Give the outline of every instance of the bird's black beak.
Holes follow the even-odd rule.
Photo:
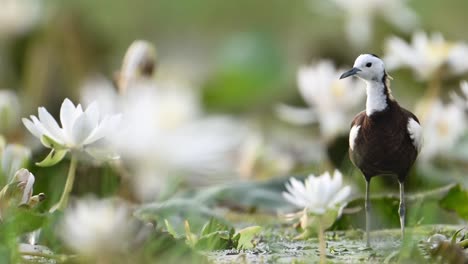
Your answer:
[[[361,70],[355,67],[350,70],[344,73],[340,76],[340,80],[341,79],[357,74],[360,70],[361,72]]]

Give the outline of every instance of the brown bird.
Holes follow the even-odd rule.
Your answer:
[[[400,198],[399,211],[402,239],[404,235],[405,221],[405,206],[404,183],[410,169],[415,161],[421,146],[422,130],[418,119],[414,114],[400,106],[393,97],[389,86],[390,78],[386,72],[383,61],[374,54],[362,54],[356,60],[352,69],[342,74],[340,79],[352,76],[357,76],[365,82],[367,95],[366,110],[358,114],[351,123],[351,129],[349,135],[349,153],[351,161],[364,175],[366,182],[366,196],[365,201],[367,246],[370,247],[370,212],[369,189],[371,177],[382,175],[390,175],[397,176],[400,189]]]

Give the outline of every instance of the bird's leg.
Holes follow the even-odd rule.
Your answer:
[[[404,239],[405,223],[405,216],[406,212],[405,207],[405,201],[404,186],[404,182],[400,182],[399,180],[400,195],[399,214],[400,218],[401,232],[401,236],[402,240]]]
[[[368,179],[366,179],[366,192],[365,203],[366,221],[366,240],[367,238],[366,246],[369,247],[370,247],[370,203],[369,194],[370,182],[370,178]]]

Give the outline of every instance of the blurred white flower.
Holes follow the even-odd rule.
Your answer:
[[[135,86],[128,87],[123,94],[118,94],[109,82],[97,79],[88,83],[83,92],[83,101],[97,100],[100,105],[106,106],[101,111],[115,112],[117,108],[123,114],[121,130],[114,133],[112,140],[124,160],[130,163],[133,174],[130,179],[134,185],[136,192],[141,200],[151,200],[158,196],[168,178],[175,175],[180,176],[191,184],[202,185],[219,182],[228,178],[234,178],[236,162],[236,153],[245,134],[245,129],[240,122],[232,118],[224,116],[204,117],[197,91],[182,82],[174,80],[167,80],[163,82],[150,82],[146,81],[139,83],[135,80],[132,82]]]
[[[431,107],[422,122],[423,130],[423,141],[424,143],[418,158],[421,162],[428,161],[437,156],[450,154],[451,150],[454,148],[461,138],[467,131],[467,121],[463,109],[457,105],[452,103],[444,105],[442,102],[437,100],[431,104]]]
[[[102,111],[121,111],[123,115],[122,129],[114,133],[113,140],[123,159],[131,170],[129,174],[137,195],[143,200],[154,200],[165,187],[165,183],[168,179],[177,177],[191,184],[203,185],[235,178],[237,152],[245,133],[245,129],[241,122],[226,116],[205,116],[199,96],[199,91],[193,87],[177,69],[170,71],[178,74],[164,74],[155,79],[156,52],[152,44],[145,41],[137,40],[131,44],[125,56],[117,81],[120,93],[117,93],[110,83],[102,80],[89,82],[83,93],[84,101],[96,100],[107,107]],[[164,71],[164,63],[160,68]]]
[[[0,36],[9,36],[17,34],[22,34],[26,32],[30,29],[37,24],[41,16],[42,10],[42,0],[0,0]]]
[[[436,33],[429,35],[423,32],[417,32],[413,34],[411,44],[407,43],[403,40],[397,37],[392,37],[387,40],[386,45],[386,54],[384,59],[386,63],[387,69],[391,70],[403,67],[408,67],[422,80],[428,80],[444,67],[446,66],[450,74],[461,74],[468,71],[468,44],[460,42],[447,42],[440,33]]]
[[[94,101],[98,103],[100,113],[104,115],[110,115],[121,112],[120,108],[121,106],[120,97],[116,89],[111,82],[102,76],[93,76],[84,82],[84,83],[81,87],[81,101],[85,105],[91,105]]]
[[[160,89],[153,87],[141,88],[131,89],[122,97],[125,129],[119,136],[116,141],[123,158],[132,161],[141,173],[137,178],[138,193],[145,199],[153,198],[162,187],[162,182],[172,175],[187,175],[183,178],[193,184],[207,184],[233,175],[235,159],[235,152],[245,134],[242,124],[228,117],[202,117],[199,101],[188,90],[180,89]],[[164,179],[154,179],[160,176]]]
[[[467,81],[463,81],[460,83],[461,95],[457,94],[457,93],[452,91],[450,94],[451,100],[452,98],[453,103],[462,108],[466,110],[468,110],[468,83]]]
[[[331,61],[325,60],[314,65],[303,67],[299,70],[297,76],[299,91],[309,108],[304,109],[283,105],[278,108],[278,113],[281,118],[292,123],[300,124],[319,123],[321,134],[326,139],[332,139],[341,134],[347,133],[349,129],[349,122],[355,114],[356,110],[365,97],[365,90],[361,83],[353,79],[346,79],[340,80],[339,77],[344,70],[340,69],[336,69]]]
[[[109,134],[114,133],[119,124],[121,117],[120,115],[105,116],[101,117],[97,103],[90,104],[84,112],[80,103],[76,107],[69,99],[65,99],[60,110],[60,118],[62,127],[60,127],[56,121],[48,111],[43,107],[38,108],[38,118],[32,114],[29,119],[23,118],[23,123],[30,132],[36,137],[40,139],[44,146],[54,149],[84,150],[94,157],[98,150],[92,145],[109,136]]]
[[[323,215],[329,210],[336,210],[343,206],[351,191],[351,186],[342,186],[342,174],[337,170],[335,170],[332,179],[328,171],[317,177],[314,175],[310,175],[303,183],[294,178],[291,178],[289,183],[285,185],[287,192],[283,192],[283,197],[288,201],[298,207],[301,208],[307,209],[308,212],[318,215]]]
[[[239,158],[238,173],[244,178],[267,178],[276,175],[286,175],[299,166],[309,166],[315,163],[319,163],[323,161],[326,155],[324,146],[321,141],[310,137],[310,133],[304,135],[294,130],[286,129],[276,126],[269,127],[264,129],[256,128],[249,128],[249,133],[242,142],[239,153]]]
[[[92,257],[106,256],[106,254],[118,253],[127,250],[131,239],[136,233],[137,224],[132,217],[132,213],[128,206],[121,202],[114,200],[99,200],[92,198],[88,198],[77,201],[66,210],[58,232],[62,239],[69,248],[76,252],[85,256]]]
[[[404,31],[409,32],[418,24],[418,18],[415,12],[406,5],[407,0],[355,0],[351,1],[347,0],[331,0],[335,5],[345,13],[346,21],[345,20],[346,31],[348,38],[354,46],[359,47],[365,46],[369,44],[372,38],[373,29],[373,25],[375,22],[375,17],[380,16],[384,18],[388,22],[399,29]]]
[[[17,171],[21,168],[26,166],[31,156],[31,150],[24,146],[17,144],[8,144],[1,152],[1,168],[3,176],[5,176],[7,180],[11,179],[14,175],[16,171]]]
[[[20,105],[18,99],[16,95],[13,91],[7,90],[0,90],[0,133],[6,133],[13,129],[18,125],[20,117]]]

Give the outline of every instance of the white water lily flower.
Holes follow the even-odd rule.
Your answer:
[[[60,111],[60,115],[61,127],[47,110],[43,107],[38,107],[38,118],[32,114],[29,119],[23,118],[22,120],[27,129],[36,137],[40,139],[44,146],[52,149],[59,150],[63,149],[68,150],[84,150],[94,157],[97,152],[93,145],[115,131],[121,119],[120,115],[105,116],[101,118],[97,103],[92,103],[84,111],[79,103],[76,107],[67,97],[62,104]]]
[[[342,175],[338,170],[334,170],[333,179],[327,171],[325,173],[317,177],[314,175],[310,175],[303,183],[293,177],[285,186],[288,192],[283,192],[283,197],[288,201],[298,207],[307,209],[307,211],[317,215],[321,215],[327,212],[327,210],[334,210],[338,209],[343,205],[350,194],[351,190],[351,186],[342,186]]]
[[[351,1],[347,0],[331,0],[335,5],[345,13],[346,21],[346,31],[348,38],[354,46],[359,47],[365,46],[369,44],[372,38],[373,29],[373,25],[377,16],[383,17],[388,22],[401,30],[408,32],[416,26],[418,22],[417,14],[406,5],[407,0],[355,0]]]
[[[309,66],[305,66],[299,69],[297,76],[299,91],[305,101],[308,105],[308,108],[304,109],[283,105],[278,108],[278,113],[281,118],[292,123],[301,124],[319,123],[321,134],[326,139],[330,139],[334,138],[338,135],[347,133],[349,129],[349,122],[355,114],[356,110],[365,98],[365,90],[361,83],[351,78],[340,80],[339,78],[344,69],[336,69],[332,62],[328,60],[323,60],[316,64]]]
[[[412,37],[412,41],[410,44],[397,37],[392,37],[387,40],[386,45],[386,52],[385,59],[386,65],[389,70],[405,67],[411,68],[419,79],[423,80],[427,80],[433,76],[445,66],[447,66],[450,74],[461,74],[468,71],[468,44],[460,42],[447,42],[440,33],[436,33],[429,35],[423,32],[415,32]]]
[[[418,158],[422,161],[428,161],[437,156],[450,154],[451,151],[467,131],[467,121],[463,108],[453,103],[444,105],[441,101],[433,102],[429,111],[425,116],[426,118],[421,122],[424,128],[423,133],[423,137],[424,143]]]
[[[78,253],[86,256],[93,257],[105,256],[105,254],[122,252],[128,249],[130,239],[135,235],[136,229],[136,223],[132,217],[132,213],[128,206],[119,201],[111,200],[99,200],[92,198],[87,198],[78,201],[64,212],[65,214],[60,226],[60,235],[62,239],[69,248]]]

